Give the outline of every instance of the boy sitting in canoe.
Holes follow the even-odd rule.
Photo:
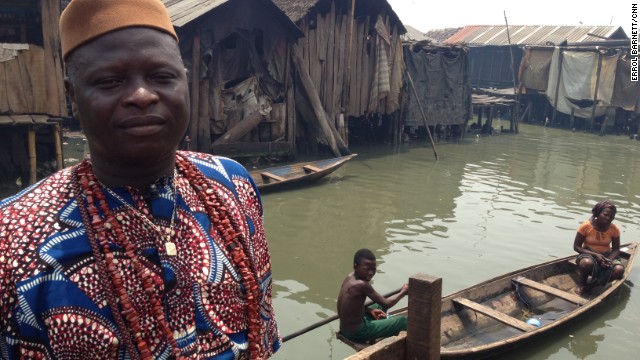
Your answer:
[[[402,316],[392,317],[387,316],[386,311],[393,306],[408,293],[408,284],[404,284],[399,292],[386,298],[375,290],[370,282],[376,272],[376,257],[369,249],[359,249],[354,256],[354,271],[347,275],[341,287],[337,302],[337,309],[340,321],[340,332],[346,338],[352,341],[362,343],[385,337],[394,336],[407,329],[407,318]],[[365,301],[368,296],[375,304],[365,307]]]
[[[611,202],[607,200],[598,203],[593,207],[591,218],[579,226],[574,242],[574,250],[579,253],[577,260],[580,276],[580,284],[574,291],[579,295],[585,294],[598,285],[603,285],[610,281],[622,279],[625,269],[618,257],[620,250],[620,229],[613,223],[616,213],[616,206]],[[591,283],[586,282],[591,275]]]

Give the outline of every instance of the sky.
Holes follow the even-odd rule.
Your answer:
[[[470,25],[505,25],[505,10],[509,25],[606,25],[621,26],[629,37],[631,34],[631,3],[640,4],[640,0],[603,0],[599,1],[587,0],[536,0],[530,1],[512,0],[387,0],[401,20],[404,25],[409,25],[423,32],[431,30]]]

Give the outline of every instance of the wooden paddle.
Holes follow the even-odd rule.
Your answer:
[[[339,318],[338,314],[334,314],[334,315],[330,317],[313,324],[298,331],[286,336],[282,338],[283,343],[305,333],[331,322]],[[388,293],[383,295],[385,298],[396,294],[400,292],[401,288]],[[364,306],[368,306],[374,303],[371,301],[367,301]]]

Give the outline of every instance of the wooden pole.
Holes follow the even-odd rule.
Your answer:
[[[406,344],[407,359],[418,360],[440,360],[441,312],[442,280],[443,279],[424,274],[417,274],[410,277],[409,282],[408,315],[408,324]]]
[[[516,73],[515,69],[513,51],[510,39],[509,25],[507,20],[506,11],[504,11],[504,15],[505,21],[510,54],[511,65],[513,81],[513,86],[515,101],[516,101],[514,110],[512,113],[512,131],[517,134],[518,132],[519,105],[519,99],[516,81]]]
[[[63,156],[62,147],[62,143],[61,139],[62,135],[61,127],[59,122],[56,122],[54,126],[54,130],[53,132],[55,148],[56,162],[56,167],[58,171],[64,168]]]
[[[197,151],[210,152],[210,148],[202,149],[200,145],[201,142],[199,138],[199,126],[198,122],[199,118],[199,114],[200,76],[200,63],[201,59],[200,50],[200,34],[197,30],[194,35],[192,47],[192,71],[191,75],[192,79],[191,89],[190,93],[191,97],[191,109],[189,129],[190,138],[194,143],[194,150]]]
[[[554,104],[553,106],[554,108],[551,122],[554,123],[556,118],[557,110],[559,95],[559,90],[561,78],[562,70],[563,56],[563,52],[562,48],[559,47],[558,69],[558,73],[556,87],[554,97]]]
[[[318,94],[315,90],[313,82],[310,76],[306,71],[303,65],[303,57],[297,44],[293,44],[292,49],[292,56],[303,87],[307,95],[307,97],[317,119],[319,125],[326,139],[328,144],[335,156],[341,156],[341,153],[339,149],[331,127],[327,119],[327,115],[323,108]]]
[[[339,319],[338,313],[334,315],[311,325],[293,333],[282,338],[282,342],[285,342],[305,333],[336,320]],[[393,291],[383,295],[385,298],[399,293],[401,289],[397,289]],[[369,300],[364,305],[365,307],[374,303]]]
[[[591,113],[589,131],[592,132],[595,121],[595,113],[597,105],[597,100],[599,87],[599,83],[602,65],[603,55],[598,48],[596,48],[598,52],[598,62],[597,64],[594,94],[592,110]]]
[[[425,125],[429,140],[431,144],[434,154],[436,160],[438,160],[438,156],[436,148],[430,131],[428,125],[427,120],[416,89],[411,76],[409,72],[407,70],[406,74],[409,81],[409,83],[412,89],[420,110],[423,118],[424,125]]]
[[[36,154],[36,132],[34,127],[30,126],[28,129],[28,152],[30,168],[30,175],[29,184],[34,184],[37,180],[37,170],[36,165],[37,167]]]
[[[349,12],[349,18],[347,48],[346,50],[345,71],[343,89],[342,108],[345,109],[345,117],[348,117],[350,106],[349,108],[350,96],[351,66],[353,49],[353,31],[355,19],[355,0],[351,0]]]

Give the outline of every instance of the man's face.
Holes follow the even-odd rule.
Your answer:
[[[148,28],[129,28],[106,34],[75,50],[71,55],[76,68],[71,79],[64,80],[72,103],[74,114],[79,120],[88,141],[92,158],[116,164],[142,165],[165,158],[172,157],[187,127],[189,119],[189,105],[188,82],[177,44],[170,35]]]
[[[375,260],[361,259],[359,264],[354,264],[354,273],[356,278],[367,282],[371,281],[376,272],[377,266]]]

